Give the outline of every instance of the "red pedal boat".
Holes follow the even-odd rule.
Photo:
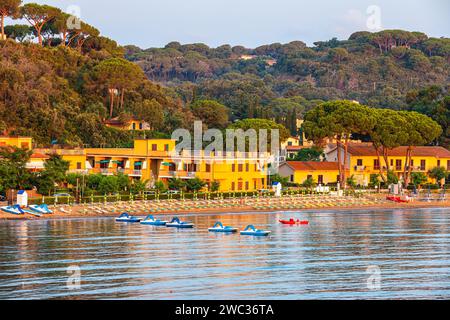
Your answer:
[[[309,221],[303,221],[291,219],[289,220],[279,220],[279,222],[285,225],[308,225],[309,223]]]

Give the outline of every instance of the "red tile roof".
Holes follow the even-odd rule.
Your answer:
[[[291,151],[298,151],[304,149],[310,148],[311,147],[303,146],[288,146],[287,145],[286,150]]]
[[[337,162],[308,162],[292,161],[288,161],[287,164],[288,165],[293,169],[297,171],[337,171],[339,170]]]
[[[30,158],[33,159],[49,159],[49,157],[50,156],[46,155],[39,153],[33,153]]]
[[[450,158],[450,151],[442,147],[430,146],[418,146],[412,148],[412,156],[417,156],[445,158]],[[356,156],[376,156],[376,151],[373,146],[361,145],[349,145],[348,151],[351,155]],[[388,156],[405,156],[408,147],[402,146],[388,151]]]

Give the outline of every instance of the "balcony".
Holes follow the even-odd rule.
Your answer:
[[[68,171],[68,173],[72,173],[77,174],[86,175],[90,172],[89,171],[88,169],[72,169]]]
[[[114,171],[112,169],[106,168],[100,168],[99,171],[102,175],[111,176],[109,175],[114,175]]]
[[[365,166],[355,166],[354,169],[355,171],[360,172],[361,172],[365,171],[367,167]]]
[[[169,178],[188,179],[192,179],[196,177],[200,172],[195,172],[177,171],[164,171],[160,172],[160,178]]]
[[[127,171],[125,171],[125,174],[127,174],[130,176],[135,177],[140,177],[144,174],[142,174],[142,170],[130,170],[129,169],[128,174]]]

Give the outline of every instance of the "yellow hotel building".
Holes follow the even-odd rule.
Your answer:
[[[350,175],[354,175],[357,184],[364,186],[369,185],[371,174],[379,174],[381,168],[385,172],[387,168],[395,173],[399,178],[403,177],[406,158],[406,153],[407,147],[399,147],[388,151],[388,164],[386,164],[383,157],[378,158],[375,148],[370,144],[350,144],[348,148],[348,157],[347,162]],[[413,148],[412,153],[411,166],[412,172],[421,172],[426,174],[435,167],[443,167],[447,170],[450,170],[450,151],[442,147],[434,146],[418,146]],[[337,161],[337,148],[334,145],[326,154],[327,161]],[[341,149],[342,159],[344,154]],[[430,182],[436,183],[430,178]]]
[[[85,149],[87,165],[90,173],[99,173],[105,175],[113,175],[119,173],[125,174],[132,178],[151,182],[162,181],[167,183],[170,178],[188,179],[199,178],[209,183],[216,181],[220,183],[220,191],[253,191],[267,188],[267,179],[265,171],[264,160],[259,159],[257,155],[248,153],[242,154],[236,153],[231,154],[216,153],[206,154],[202,151],[191,154],[184,152],[179,155],[175,155],[175,140],[159,139],[139,140],[134,141],[134,148],[115,148],[111,149],[103,148]]]

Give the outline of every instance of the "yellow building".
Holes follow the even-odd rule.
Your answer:
[[[280,165],[279,174],[283,177],[289,178],[289,182],[297,184],[303,184],[308,178],[312,178],[317,184],[325,185],[339,181],[339,170],[337,162],[307,162],[293,161],[289,161]]]
[[[266,167],[261,159],[258,159],[257,155],[248,153],[218,154],[214,153],[207,155],[202,151],[193,156],[186,155],[175,157],[163,164],[160,175],[162,181],[167,182],[170,178],[189,179],[197,177],[208,182],[209,184],[215,181],[220,184],[219,191],[255,191],[267,188],[267,178]]]
[[[370,144],[350,144],[348,150],[347,168],[349,169],[350,175],[354,175],[357,184],[365,186],[369,184],[371,174],[379,174],[381,168],[385,173],[387,168],[393,171],[400,179],[403,178],[405,166],[407,147],[399,147],[388,151],[388,164],[386,164],[383,157],[378,158],[375,148]],[[419,146],[413,148],[411,162],[412,172],[421,172],[426,174],[435,167],[443,167],[447,170],[450,170],[450,151],[442,147],[428,146]],[[328,161],[337,161],[337,148],[335,147],[325,153]],[[435,182],[431,178],[429,182]],[[341,150],[342,157],[343,159],[343,150]]]
[[[126,122],[124,122],[118,118],[112,118],[114,119],[107,120],[104,122],[107,127],[111,127],[116,129],[130,131],[136,131],[151,130],[150,126],[147,122],[134,118]]]
[[[99,148],[77,149],[34,149],[27,166],[30,171],[40,171],[44,169],[45,161],[54,153],[61,155],[63,159],[70,162],[69,173],[91,174],[114,175],[120,173],[127,175],[133,179],[148,181],[152,184],[157,181],[162,181],[167,184],[170,178],[189,179],[200,178],[210,184],[215,181],[220,183],[219,191],[253,191],[267,188],[267,168],[266,164],[269,154],[264,154],[262,159],[260,154],[250,153],[232,153],[214,152],[208,155],[202,150],[191,155],[184,151],[180,156],[175,154],[175,140],[165,139],[136,139],[133,148]],[[0,141],[1,145],[11,145],[31,149],[32,143],[32,138],[11,138],[2,137]]]
[[[3,146],[13,146],[19,148],[30,150],[32,149],[32,138],[30,137],[0,137],[0,147]]]
[[[175,141],[168,139],[152,139],[148,140],[135,140],[133,148],[115,148],[111,149],[103,148],[85,149],[88,164],[93,168],[88,171],[92,173],[100,173],[106,175],[111,175],[122,173],[139,180],[148,181],[152,184],[158,180],[167,183],[170,178],[188,179],[199,178],[209,183],[216,181],[220,183],[220,191],[252,191],[267,188],[267,182],[264,165],[255,155],[245,154],[236,154],[231,158],[222,159],[223,154],[214,153],[207,155],[202,151],[191,155],[184,152],[180,155],[175,155]]]
[[[68,173],[76,173],[85,174],[89,173],[89,169],[92,169],[87,161],[86,157],[86,153],[85,149],[35,149],[34,152],[35,154],[46,155],[46,157],[42,159],[38,159],[43,162],[48,159],[51,154],[57,154],[61,156],[64,160],[70,163],[69,169]],[[43,163],[42,166],[43,169]]]

